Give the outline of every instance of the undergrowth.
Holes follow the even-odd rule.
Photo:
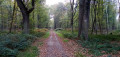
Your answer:
[[[64,38],[63,42],[69,42],[69,40],[65,39]]]
[[[77,40],[78,44],[81,45],[83,46],[81,47],[88,49],[88,53],[91,54],[95,55],[96,56],[100,56],[106,54],[112,54],[113,55],[118,54],[118,51],[120,51],[120,47],[119,43],[116,42],[120,41],[120,36],[118,31],[115,31],[107,35],[89,35],[89,40],[88,41],[82,40]],[[57,34],[61,36],[62,34],[62,37],[70,39],[76,39],[77,37],[77,32],[72,33],[69,31],[61,30],[56,32],[59,32]],[[81,54],[77,54],[80,55],[81,57]]]
[[[58,31],[57,32],[57,33],[60,37],[65,38],[67,38],[72,39],[77,38],[77,34],[76,33],[72,33],[68,31],[62,30]]]
[[[0,35],[0,57],[15,57],[17,55],[18,51],[20,51],[24,50],[28,47],[29,47],[32,42],[35,41],[36,37],[36,36],[29,35],[25,34],[27,35],[23,34],[10,34],[6,35]]]
[[[44,38],[48,38],[50,34],[50,32],[46,32],[46,34],[42,37]]]
[[[18,53],[17,57],[37,57],[39,53],[38,48],[36,46],[32,46],[25,51],[24,52],[20,51]]]
[[[61,37],[62,38],[64,38],[63,34],[60,33],[60,31],[56,31],[57,35]]]
[[[120,41],[120,35],[113,35],[109,34],[107,35],[89,35],[89,38],[94,38],[102,40],[113,41]]]
[[[119,50],[120,52],[120,45],[116,43],[111,43],[111,42],[106,40],[106,42],[104,39],[104,41],[100,39],[91,39],[88,41],[84,41],[78,40],[78,42],[81,46],[82,45],[83,48],[86,48],[90,51],[87,53],[94,54],[96,56],[100,56],[104,54],[111,54],[111,53],[115,55],[116,54],[117,54]]]
[[[75,57],[86,57],[86,56],[79,52],[78,51],[75,55]]]
[[[46,29],[38,29],[34,31],[33,31],[29,34],[14,34],[0,33],[0,57],[15,57],[21,53],[18,52],[24,52],[22,53],[27,54],[24,56],[26,57],[26,56],[28,57],[31,57],[32,56],[34,57],[34,54],[32,55],[32,52],[30,56],[28,56],[27,55],[28,54],[29,55],[29,53],[25,50],[28,50],[30,48],[27,48],[31,46],[31,45],[36,39],[44,36],[45,37],[48,37],[49,33],[46,33],[48,34],[45,33],[49,31]],[[30,49],[31,50],[36,49],[38,48],[32,47]],[[43,35],[47,35],[45,36]]]

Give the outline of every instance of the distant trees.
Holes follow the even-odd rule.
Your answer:
[[[61,17],[64,17],[65,13],[66,14],[65,10],[66,12],[66,8],[64,4],[62,3],[58,3],[60,4],[56,5],[51,8],[51,12],[53,12],[52,15],[54,15],[54,29],[59,28],[61,28],[63,25],[63,21],[64,23],[63,19],[65,19]]]
[[[65,28],[65,29],[70,29],[71,28],[72,31],[73,31],[73,28],[76,28],[74,29],[76,31],[78,30],[78,38],[80,38],[80,36],[83,36],[83,37],[85,40],[88,40],[88,35],[90,32],[91,34],[109,34],[110,31],[115,30],[116,27],[116,17],[115,16],[116,16],[116,10],[115,10],[116,8],[115,7],[116,5],[115,5],[115,2],[111,0],[105,1],[105,0],[77,0],[78,1],[70,0],[70,2],[66,4],[64,4],[64,8],[60,8],[57,5],[56,8],[54,8],[54,11],[52,11],[57,13],[54,13],[55,16],[54,16],[55,18],[54,18],[55,20],[54,20],[55,22],[54,22],[55,24],[54,24],[55,25],[54,28]],[[60,9],[64,9],[65,8],[66,10],[63,11],[59,11]],[[55,9],[58,9],[59,8],[59,10],[55,10]],[[60,13],[65,12],[63,14]],[[58,15],[58,14],[61,14],[61,15]],[[60,27],[59,25],[61,25]],[[59,27],[57,27],[58,25]],[[52,6],[53,7],[53,6]]]
[[[49,12],[49,8],[46,7],[49,7],[45,5],[45,0],[37,0],[36,3],[36,8],[35,8],[33,13],[32,11],[31,18],[31,25],[33,25],[32,28],[35,28],[33,27],[38,28],[48,28],[49,26],[49,19],[50,21]],[[34,13],[34,17],[33,19],[33,15]]]

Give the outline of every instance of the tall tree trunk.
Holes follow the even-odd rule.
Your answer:
[[[57,22],[55,17],[54,20],[54,29],[58,28],[57,27],[57,23],[55,22]]]
[[[32,4],[31,2],[32,8],[28,9],[30,8],[27,8],[22,0],[16,0],[19,7],[22,13],[23,18],[23,22],[24,26],[23,24],[24,29],[23,27],[23,33],[28,34],[30,29],[29,26],[29,14],[34,10],[35,4],[35,0],[32,0]]]
[[[1,5],[1,31],[3,31],[3,10]]]
[[[85,0],[85,7],[84,18],[84,22],[83,20],[84,24],[83,22],[84,26],[83,25],[84,29],[84,33],[83,31],[85,39],[86,40],[88,40],[88,35],[89,25],[89,21],[90,9],[90,0]]]
[[[73,34],[73,24],[74,12],[74,0],[70,0],[71,8],[71,14],[72,12],[71,16],[72,14],[71,23],[71,30]]]
[[[98,22],[99,22],[99,30],[100,30],[100,34],[102,34],[102,24],[101,24],[102,19],[100,19],[100,17],[98,17]],[[100,3],[98,3],[98,8],[100,8],[101,5]],[[98,2],[101,2],[101,0],[98,0]],[[99,13],[97,12],[97,15],[99,15]],[[100,9],[99,11],[101,11]],[[102,6],[103,6],[103,5]],[[103,10],[103,9],[102,9]],[[103,12],[103,11],[102,11]]]
[[[12,31],[13,23],[15,16],[15,10],[16,6],[15,5],[16,5],[16,1],[14,1],[14,5],[12,16],[12,19],[10,25],[9,33],[13,32]]]
[[[24,30],[23,28],[23,33],[28,34],[30,29],[29,28],[29,14],[23,14],[24,24],[23,22],[24,26],[23,24]]]
[[[33,15],[32,19],[34,20],[35,14],[34,15],[35,12],[33,10]],[[35,27],[35,24],[34,26],[35,23],[32,23],[33,27]]]
[[[106,29],[108,35],[108,15],[109,17],[108,12],[108,5],[106,8],[106,15],[107,13],[106,20]]]
[[[39,21],[40,17],[38,13],[37,16],[36,28],[39,28]]]
[[[82,31],[83,20],[84,10],[84,6],[85,0],[79,0],[79,17],[78,24],[79,22],[78,27],[78,38],[80,38]]]
[[[95,29],[95,33],[97,34],[97,9],[96,11],[97,7],[97,3],[96,2],[98,1],[94,0],[94,20],[92,26],[92,35]]]

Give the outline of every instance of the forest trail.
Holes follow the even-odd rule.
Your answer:
[[[74,57],[73,53],[71,53],[68,51],[66,51],[65,44],[63,42],[52,29],[50,32],[50,34],[49,38],[44,41],[45,42],[42,47],[41,49],[40,47],[40,53],[39,57]],[[70,49],[71,49],[71,48],[70,47]]]

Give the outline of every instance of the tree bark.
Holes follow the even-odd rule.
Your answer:
[[[3,31],[3,10],[1,5],[1,31]]]
[[[23,33],[28,34],[30,29],[29,26],[29,17],[30,13],[34,10],[35,4],[35,0],[32,0],[32,4],[31,2],[32,8],[30,8],[30,9],[26,7],[22,0],[16,0],[19,7],[22,13],[23,19],[23,25],[24,23],[23,28]]]
[[[78,27],[78,38],[80,38],[82,31],[83,20],[84,10],[84,6],[85,0],[79,0],[79,17],[78,24],[79,22]]]
[[[29,32],[29,14],[23,14],[24,23],[23,28],[24,26],[23,33],[28,34]]]
[[[107,13],[106,20],[106,29],[108,35],[108,15],[109,17],[108,12],[108,5],[106,8],[106,15]]]
[[[12,32],[13,22],[14,19],[16,6],[15,5],[16,5],[16,1],[14,1],[14,5],[13,12],[12,19],[10,25],[9,33],[11,33]]]
[[[72,12],[71,16],[72,14],[71,23],[71,30],[73,34],[73,24],[74,12],[74,0],[70,0],[71,8],[71,14]]]
[[[83,31],[85,39],[86,40],[88,40],[88,35],[89,25],[89,21],[90,9],[90,0],[85,0],[85,7],[84,18],[84,22],[83,20],[84,24],[83,22],[84,26],[83,25],[84,29],[84,33]]]
[[[94,20],[92,24],[92,35],[95,29],[95,33],[97,34],[97,26],[96,28],[97,24],[97,17],[96,19],[97,15],[96,9],[97,7],[96,0],[94,0]]]

